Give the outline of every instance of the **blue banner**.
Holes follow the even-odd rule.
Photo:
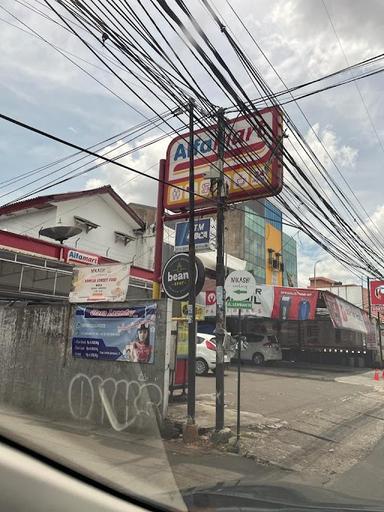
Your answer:
[[[209,248],[211,239],[211,221],[210,217],[205,219],[197,220],[195,222],[195,243],[197,249]],[[175,241],[175,247],[177,251],[182,252],[188,250],[189,240],[189,222],[180,222],[176,224]]]
[[[89,359],[123,361],[145,363],[154,363],[154,351],[156,340],[155,322],[156,318],[156,303],[145,306],[137,306],[122,308],[112,308],[98,309],[90,307],[77,307],[75,314],[74,335],[72,339],[72,353],[73,357]]]

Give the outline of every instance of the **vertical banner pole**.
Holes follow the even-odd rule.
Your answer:
[[[238,316],[238,329],[237,360],[237,444],[239,449],[240,433],[240,414],[241,402],[240,404],[241,396],[241,380],[240,382],[241,376],[241,344],[242,326],[241,309],[239,309]]]

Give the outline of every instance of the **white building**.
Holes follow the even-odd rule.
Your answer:
[[[81,232],[69,240],[70,245],[80,251],[82,250],[101,255],[117,261],[139,264],[137,254],[142,253],[143,239],[146,229],[145,221],[131,208],[123,200],[110,186],[104,186],[96,189],[43,196],[0,207],[0,229],[19,234],[52,241],[48,238],[41,235],[41,229],[55,226],[59,224],[80,227]]]

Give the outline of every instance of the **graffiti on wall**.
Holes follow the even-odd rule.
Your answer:
[[[122,431],[134,425],[138,425],[159,418],[161,414],[162,392],[157,384],[150,382],[146,382],[142,375],[136,380],[128,381],[124,379],[119,380],[109,377],[105,379],[98,375],[89,376],[79,372],[71,380],[68,391],[68,400],[70,412],[74,418],[82,420],[95,420],[102,423],[107,419],[114,430]]]

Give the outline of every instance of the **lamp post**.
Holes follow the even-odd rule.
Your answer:
[[[322,261],[324,260],[322,259],[317,260],[314,264],[314,273],[313,271],[314,279],[314,288],[316,288],[316,270],[317,264],[321,262]]]

